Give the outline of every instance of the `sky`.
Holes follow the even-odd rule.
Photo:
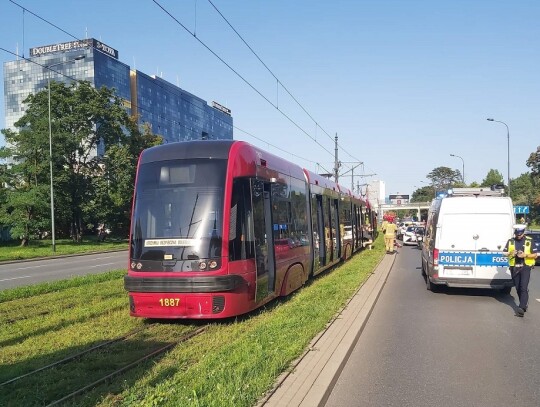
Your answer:
[[[483,181],[490,169],[497,169],[507,180],[509,161],[511,179],[529,171],[525,160],[540,144],[540,0],[471,0],[271,0],[158,0],[74,0],[0,0],[0,47],[28,58],[29,48],[84,38],[95,38],[119,51],[119,60],[145,73],[158,76],[209,102],[216,101],[232,110],[234,126],[233,136],[320,173],[333,172],[337,134],[341,184],[351,188],[351,167],[355,185],[377,180],[385,182],[386,194],[411,194],[416,189],[429,185],[428,174],[440,165],[464,172],[466,183]],[[5,127],[4,96],[0,102],[0,129]],[[17,59],[13,55],[0,50],[1,63]],[[504,123],[489,122],[488,117]],[[2,80],[0,94],[5,94]]]

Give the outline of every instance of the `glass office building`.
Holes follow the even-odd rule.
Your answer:
[[[204,100],[162,79],[133,70],[118,59],[118,51],[95,39],[87,39],[30,48],[30,59],[12,61],[4,63],[5,127],[15,130],[14,124],[24,113],[25,106],[23,102],[28,95],[47,89],[49,79],[69,83],[74,79],[88,81],[96,88],[103,86],[116,89],[117,95],[122,98],[129,114],[137,115],[140,124],[147,123],[151,126],[152,132],[162,136],[165,142],[204,139],[233,139],[233,122],[230,110],[215,102],[211,106]]]
[[[162,135],[167,142],[191,140],[224,139],[232,139],[233,130],[232,119],[229,110],[215,102],[210,106],[202,99],[158,77],[147,75],[139,71],[131,71],[132,95],[131,104],[133,111],[138,111],[140,123],[150,123],[155,134]]]

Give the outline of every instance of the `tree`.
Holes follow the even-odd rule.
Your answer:
[[[490,169],[481,184],[481,187],[490,187],[493,185],[504,185],[504,179],[502,175],[499,171],[494,169]]]
[[[531,172],[533,177],[540,177],[540,145],[535,152],[531,153],[529,157],[526,162],[526,164],[530,169],[531,167]]]
[[[461,174],[459,170],[453,170],[448,167],[438,167],[434,169],[426,176],[431,182],[436,191],[446,190],[462,182],[462,178]]]
[[[427,202],[431,201],[434,197],[434,191],[432,187],[430,186],[425,186],[423,187],[418,189],[414,191],[412,195],[411,202]]]
[[[149,125],[143,125],[143,132],[139,130],[136,119],[131,118],[128,126],[131,135],[125,144],[116,144],[109,147],[106,154],[100,162],[101,174],[94,179],[94,196],[89,202],[86,209],[89,219],[93,219],[92,223],[104,223],[115,226],[115,233],[126,236],[129,232],[129,224],[138,157],[143,149],[162,143],[163,138],[152,133]]]
[[[540,223],[540,145],[535,152],[531,153],[526,163],[526,164],[531,170],[531,205],[533,205],[530,217]]]
[[[7,144],[0,149],[0,158],[8,160],[9,164],[3,165],[2,177],[3,191],[0,209],[0,224],[11,228],[11,235],[19,237],[23,246],[27,245],[32,235],[41,235],[42,231],[49,229],[50,212],[49,212],[48,161],[42,158],[48,156],[48,147],[46,132],[46,121],[37,117],[35,131],[24,128],[18,133],[8,130],[2,130]]]
[[[532,181],[532,177],[530,173],[524,173],[517,178],[511,179],[512,195],[512,200],[515,206],[516,205],[530,206],[533,205],[535,195]]]
[[[76,241],[80,241],[86,225],[101,218],[105,211],[105,219],[114,219],[113,213],[129,211],[134,182],[135,169],[139,152],[148,146],[160,143],[161,139],[146,131],[143,135],[139,130],[135,119],[130,118],[114,90],[103,87],[95,90],[88,82],[79,82],[68,85],[52,81],[50,85],[51,101],[52,156],[55,212],[55,225],[59,236],[68,234]],[[8,147],[0,149],[1,156],[11,163],[6,171],[8,190],[6,194],[7,205],[3,205],[0,214],[2,220],[8,220],[13,232],[27,241],[34,230],[50,229],[49,182],[49,142],[48,89],[28,97],[24,102],[27,106],[24,115],[14,124],[18,131],[3,130]],[[104,155],[97,153],[104,150]]]

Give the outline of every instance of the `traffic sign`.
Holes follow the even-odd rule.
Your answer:
[[[529,206],[514,206],[514,213],[517,214],[529,214]]]

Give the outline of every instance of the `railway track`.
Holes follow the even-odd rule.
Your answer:
[[[101,363],[110,363],[111,368],[107,369],[102,368],[103,372],[101,377],[89,379],[90,383],[80,384],[72,386],[68,393],[59,398],[57,393],[55,396],[42,394],[39,403],[41,405],[56,406],[87,392],[104,383],[138,366],[147,361],[163,355],[176,346],[207,331],[208,325],[200,327],[193,326],[184,333],[178,333],[178,326],[173,326],[172,332],[164,336],[174,337],[174,340],[160,340],[159,330],[167,327],[160,324],[155,323],[132,330],[124,335],[96,345],[31,371],[12,378],[0,384],[0,391],[12,391],[16,389],[21,389],[33,382],[39,383],[44,374],[58,376],[58,380],[52,378],[53,382],[60,382],[62,375],[72,370],[84,371],[85,358],[98,357]],[[126,360],[119,366],[118,362],[108,360],[107,352],[115,354],[122,352],[122,342],[126,342],[124,348],[130,348],[127,342],[138,336],[146,337],[143,342],[150,348]],[[149,332],[152,327],[158,328],[158,333]],[[83,368],[71,366],[78,363],[83,364]],[[176,333],[180,334],[178,338]]]

